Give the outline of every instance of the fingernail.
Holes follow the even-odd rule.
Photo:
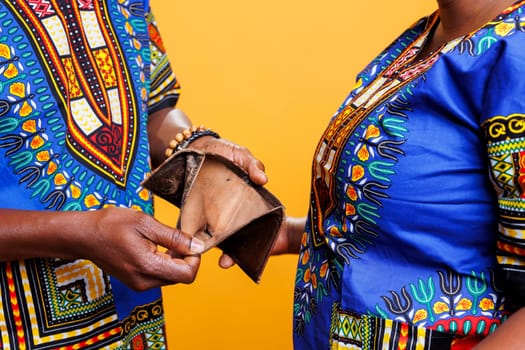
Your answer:
[[[205,249],[205,246],[204,242],[197,238],[192,238],[190,245],[190,249],[192,253],[198,254],[202,253]]]

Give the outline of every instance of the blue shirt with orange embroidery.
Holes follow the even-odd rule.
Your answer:
[[[418,52],[439,20],[437,12],[417,22],[397,39],[358,75],[357,84],[330,122],[318,145],[314,158],[309,218],[299,258],[294,297],[294,343],[296,349],[448,349],[462,341],[472,344],[489,334],[523,303],[525,276],[523,265],[524,212],[523,189],[525,124],[525,64],[525,1],[518,1],[499,16],[473,33],[445,44],[427,57],[418,57]]]

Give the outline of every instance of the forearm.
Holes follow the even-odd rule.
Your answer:
[[[154,166],[159,165],[166,158],[165,151],[168,146],[170,141],[174,138],[176,134],[193,126],[190,120],[180,109],[175,109],[165,108],[150,115],[148,122],[148,133],[152,162]]]
[[[290,228],[288,233],[289,237],[289,249],[288,253],[298,254],[300,250],[301,242],[303,236],[305,231],[306,217],[302,217],[300,218],[288,218]]]
[[[490,335],[474,348],[473,350],[490,350],[494,349],[517,350],[521,350],[524,348],[525,340],[524,323],[525,325],[525,308],[522,308],[515,313],[500,326],[494,333]]]
[[[189,283],[194,280],[200,261],[199,254],[204,250],[204,243],[171,227],[165,226],[146,213],[128,208],[108,207],[94,211],[76,211],[62,212],[28,211],[0,209],[0,261],[13,261],[41,257],[69,259],[86,259],[91,261],[107,273],[117,278],[136,290],[144,290],[162,285],[177,283]]]
[[[64,258],[68,259],[77,257],[75,251],[79,251],[79,229],[86,229],[86,222],[85,217],[88,213],[72,212],[61,212],[29,211],[5,209],[0,209],[0,261],[8,261],[25,259],[39,257],[49,257]]]
[[[301,242],[302,237],[305,229],[306,217],[287,217],[280,230],[279,235],[272,251],[272,255],[291,254],[298,254],[300,250]]]

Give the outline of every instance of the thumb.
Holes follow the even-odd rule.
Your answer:
[[[157,231],[157,243],[178,255],[185,256],[191,255],[200,254],[205,251],[205,245],[203,241],[186,233],[181,231],[181,230],[168,227],[165,227],[165,230],[161,230]]]

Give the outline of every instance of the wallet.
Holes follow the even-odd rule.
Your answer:
[[[193,150],[185,149],[172,154],[143,181],[142,185],[156,195],[166,200],[180,209],[177,226],[180,230],[200,239],[205,243],[205,250],[217,247],[230,256],[236,263],[254,282],[259,283],[263,271],[268,259],[272,247],[275,241],[284,216],[284,207],[274,195],[262,186],[252,183],[246,173],[231,161],[219,155]]]

